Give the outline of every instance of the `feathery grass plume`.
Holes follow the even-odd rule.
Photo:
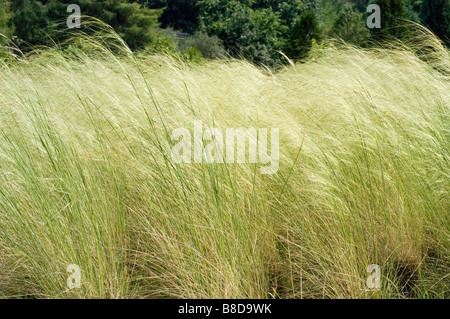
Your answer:
[[[196,64],[161,55],[136,58],[111,29],[72,40],[72,47],[37,50],[27,57],[27,64],[3,64],[0,70],[0,297],[89,298],[173,297],[178,298],[263,298],[267,297],[300,298],[449,297],[450,205],[449,127],[450,83],[434,64],[426,63],[410,49],[360,49],[349,46],[332,47],[319,58],[269,74],[244,61],[224,60]],[[192,128],[195,120],[202,120],[207,127],[232,128],[280,128],[280,168],[276,175],[261,175],[257,164],[176,164],[171,157],[171,131],[179,127]],[[381,290],[375,293],[366,289],[367,265],[379,264],[382,271]],[[67,288],[67,265],[76,264],[81,268],[81,288]],[[449,59],[441,59],[439,69],[449,69]],[[435,46],[441,56],[448,56],[446,49]]]

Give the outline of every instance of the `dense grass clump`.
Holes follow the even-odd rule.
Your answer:
[[[0,297],[63,298],[67,297],[128,298],[155,297],[196,298],[358,298],[391,297],[448,298],[450,262],[450,100],[449,51],[437,45],[429,52],[404,49],[361,49],[331,46],[306,63],[291,66],[272,74],[243,61],[212,61],[200,64],[186,63],[167,56],[135,57],[124,47],[120,53],[92,41],[88,51],[47,49],[20,61],[0,66]],[[172,130],[181,127],[192,128],[195,120],[221,128],[280,128],[280,168],[276,175],[261,175],[257,164],[176,164],[170,155]],[[380,292],[366,290],[367,265],[379,264],[382,271]],[[81,269],[81,288],[67,289],[67,265],[76,263]]]

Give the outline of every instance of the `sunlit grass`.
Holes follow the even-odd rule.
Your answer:
[[[276,296],[283,298],[358,298],[401,297],[438,298],[449,297],[450,175],[450,103],[449,52],[429,37],[436,50],[380,49],[363,50],[331,45],[315,59],[271,73],[243,61],[212,61],[200,64],[185,63],[169,56],[136,57],[119,43],[114,49],[104,47],[96,38],[84,38],[84,51],[49,49],[16,62],[2,63],[0,76],[0,297],[64,298],[69,297],[126,298],[155,297],[196,298],[261,298]],[[175,164],[170,156],[171,130],[181,127],[192,128],[194,120],[201,120],[210,127],[231,128],[280,128],[280,169],[276,175],[261,175],[256,164]],[[367,265],[380,264],[382,271],[382,291],[366,291]],[[82,288],[67,289],[67,265],[76,263],[82,270]]]

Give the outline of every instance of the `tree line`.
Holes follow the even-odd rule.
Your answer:
[[[226,55],[244,57],[254,62],[272,66],[283,62],[282,52],[295,61],[306,58],[313,44],[327,38],[340,38],[349,43],[359,46],[365,47],[394,38],[401,38],[408,33],[407,21],[414,21],[427,26],[446,43],[450,45],[450,0],[245,0],[40,0],[0,0],[0,33],[15,40],[23,50],[38,45],[45,45],[52,41],[59,41],[68,34],[60,30],[65,27],[60,23],[68,17],[67,6],[73,2],[79,5],[83,15],[95,17],[112,26],[133,50],[177,50],[192,58],[214,58]],[[366,22],[369,13],[366,12],[369,4],[378,4],[381,8],[381,28],[368,29]],[[177,38],[181,31],[182,39]],[[3,43],[7,40],[0,38]]]

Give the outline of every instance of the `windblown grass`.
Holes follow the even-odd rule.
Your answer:
[[[350,47],[329,48],[317,59],[270,74],[242,61],[214,61],[192,65],[167,56],[135,57],[123,46],[121,54],[91,39],[88,51],[48,49],[11,65],[3,63],[0,74],[0,297],[60,298],[73,297],[94,298],[172,297],[179,298],[359,298],[390,297],[449,298],[450,248],[450,112],[450,58],[446,48],[416,52],[405,48],[362,50]],[[194,120],[201,120],[210,127],[280,128],[280,169],[276,175],[261,175],[255,164],[175,164],[170,156],[171,130],[181,127],[192,128]],[[382,289],[378,292],[367,291],[365,284],[370,263],[382,266]],[[77,263],[82,271],[82,288],[68,290],[66,266]],[[427,61],[420,54],[435,57]]]

